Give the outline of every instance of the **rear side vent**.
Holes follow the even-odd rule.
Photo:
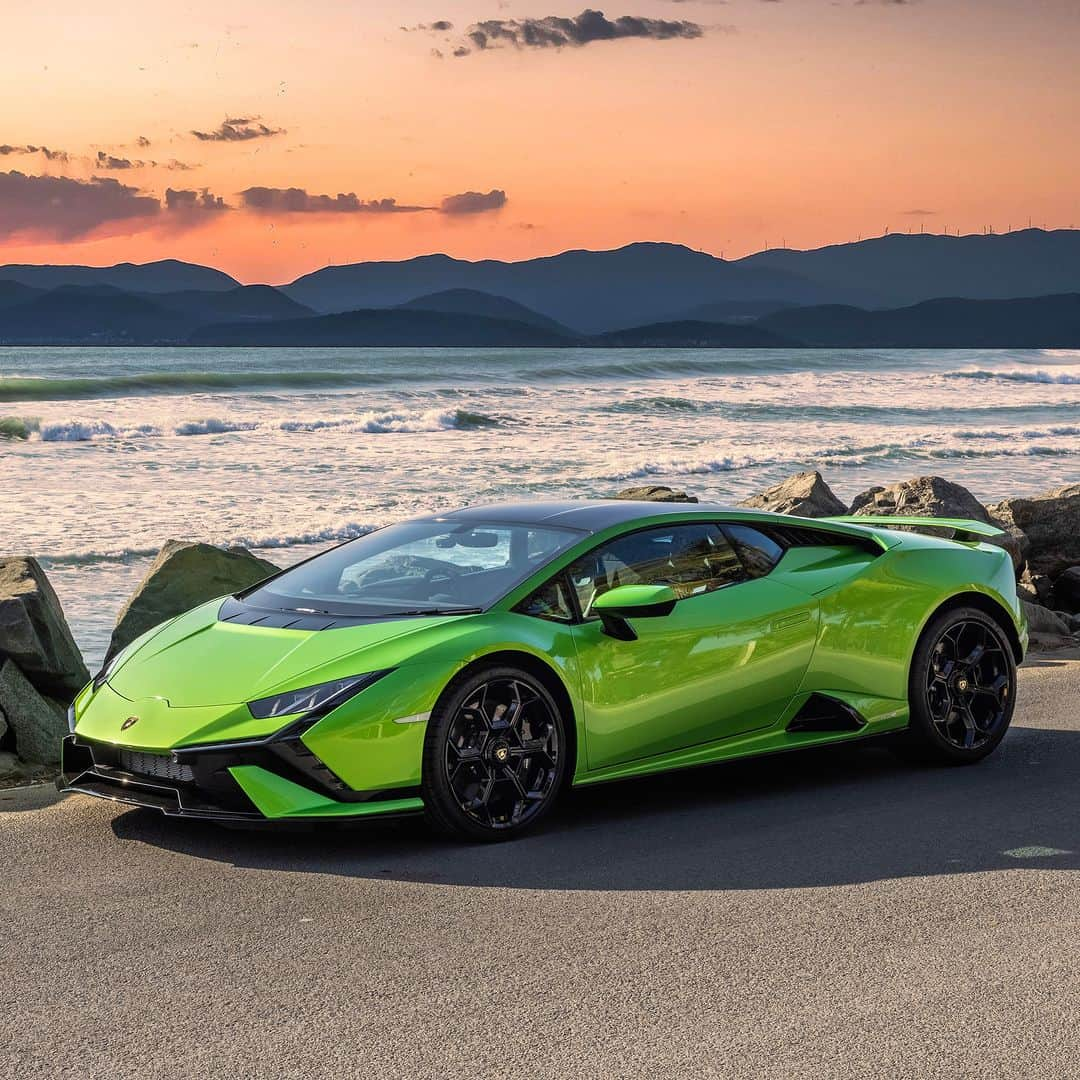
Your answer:
[[[791,732],[804,732],[857,731],[866,724],[866,720],[848,704],[825,694],[813,693],[787,725],[787,730]]]
[[[834,532],[829,530],[785,525],[770,525],[768,531],[779,543],[786,547],[812,547],[833,546],[856,547],[878,556],[882,553],[882,548],[871,536]]]

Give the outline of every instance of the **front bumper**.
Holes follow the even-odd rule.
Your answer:
[[[285,819],[343,818],[412,813],[424,808],[417,788],[359,792],[350,789],[297,740],[260,740],[163,752],[144,752],[71,734],[63,740],[58,789],[159,810],[164,815],[226,822],[253,823]]]

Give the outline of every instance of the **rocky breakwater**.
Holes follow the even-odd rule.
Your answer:
[[[36,559],[27,557],[0,558],[0,783],[12,783],[55,772],[62,736],[67,732],[67,706],[90,678],[59,601]],[[110,657],[145,631],[212,598],[241,590],[277,571],[277,567],[241,548],[225,550],[206,544],[169,540],[121,612],[108,649]]]

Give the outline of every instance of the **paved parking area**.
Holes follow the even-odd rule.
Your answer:
[[[1080,663],[1058,655],[1025,666],[1015,727],[996,756],[976,768],[913,770],[872,746],[737,764],[575,793],[541,832],[514,844],[474,848],[435,841],[416,823],[387,823],[357,832],[233,833],[77,797],[58,800],[45,790],[0,795],[0,1014],[0,1076],[185,1077],[312,1076],[353,1077],[1077,1077],[1080,1065]]]

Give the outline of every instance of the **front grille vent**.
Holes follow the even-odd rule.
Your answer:
[[[192,767],[177,761],[168,755],[154,754],[143,752],[124,750],[118,750],[118,760],[120,767],[126,771],[139,775],[180,782],[192,782],[194,778]]]

